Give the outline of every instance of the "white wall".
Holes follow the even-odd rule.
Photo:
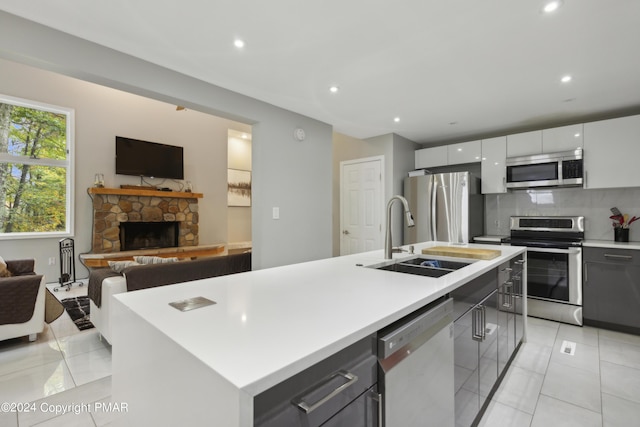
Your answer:
[[[184,105],[190,110],[203,112],[252,125],[253,159],[252,171],[253,183],[252,217],[253,267],[257,269],[331,256],[331,157],[332,129],[329,125],[178,73],[0,11],[0,57],[50,70],[177,105]],[[306,129],[307,139],[302,143],[294,141],[293,130],[298,127]],[[31,248],[39,246],[35,243],[20,243],[20,253],[29,254]],[[271,220],[271,209],[275,206],[281,207],[281,220]],[[107,117],[91,117],[97,121],[110,119]],[[80,156],[76,160],[79,164],[86,159]],[[78,227],[90,226],[77,222]],[[78,176],[85,182],[89,178]],[[84,111],[76,111],[77,116]]]

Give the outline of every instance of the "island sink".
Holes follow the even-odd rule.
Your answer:
[[[370,267],[377,269],[424,276],[438,278],[471,264],[467,262],[446,261],[419,256],[413,258],[400,260],[393,263],[378,264]]]

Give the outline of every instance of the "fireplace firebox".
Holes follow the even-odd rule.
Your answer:
[[[120,240],[121,250],[128,250],[151,249],[173,247],[178,247],[179,226],[179,222],[124,222],[120,223]]]

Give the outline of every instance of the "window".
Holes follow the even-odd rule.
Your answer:
[[[0,95],[0,239],[28,237],[47,237],[66,236],[72,234],[72,183],[73,109],[48,105],[12,97]]]

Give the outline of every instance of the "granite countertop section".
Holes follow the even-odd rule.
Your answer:
[[[242,273],[115,295],[115,304],[122,305],[187,351],[239,390],[254,396],[433,301],[458,287],[498,266],[514,256],[524,252],[526,248],[500,246],[501,255],[491,260],[472,260],[470,265],[437,279],[374,269],[365,267],[385,262],[382,250]],[[171,302],[199,296],[216,301],[214,305],[187,312],[180,312],[167,304]],[[444,242],[414,244],[416,255],[424,248],[451,244]],[[485,249],[496,249],[496,245],[452,245]],[[398,259],[414,256],[407,253],[397,253],[392,256]]]
[[[640,242],[619,242],[607,240],[583,240],[583,247],[597,247],[602,248],[623,249],[640,250]]]

